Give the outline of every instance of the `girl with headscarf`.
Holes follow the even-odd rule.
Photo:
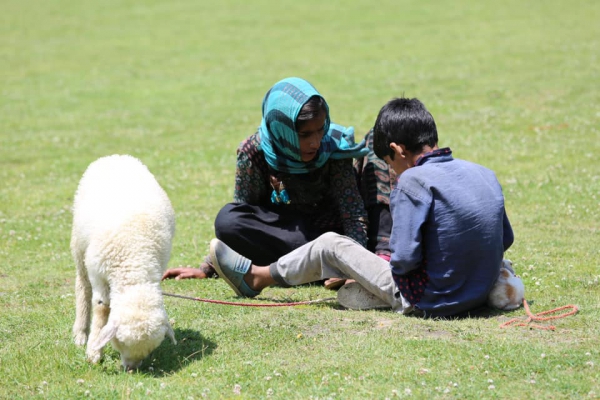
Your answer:
[[[364,141],[358,144],[354,143],[354,129],[331,123],[327,102],[308,81],[294,77],[280,80],[266,93],[262,105],[262,120],[257,132],[242,142],[238,148],[233,202],[225,205],[215,219],[215,235],[237,252],[252,260],[255,264],[266,265],[326,232],[332,231],[348,236],[365,247],[367,243],[367,217],[354,174],[352,159],[364,157],[368,152]],[[178,269],[167,271],[165,278],[204,277],[213,273],[207,259],[201,266],[203,272],[191,269]]]

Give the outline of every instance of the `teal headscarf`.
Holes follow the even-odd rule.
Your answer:
[[[275,84],[266,94],[262,106],[263,118],[259,129],[261,144],[267,162],[274,170],[294,174],[306,173],[323,166],[328,159],[361,158],[369,152],[364,140],[357,145],[354,140],[354,128],[341,126],[330,121],[328,104],[324,102],[327,113],[324,129],[325,133],[315,159],[305,163],[301,158],[298,135],[295,128],[295,122],[303,106],[311,97],[316,96],[322,97],[316,89],[308,82],[300,78],[293,77],[284,79]]]

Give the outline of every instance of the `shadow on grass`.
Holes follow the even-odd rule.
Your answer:
[[[467,312],[452,316],[446,317],[436,317],[436,319],[445,320],[477,319],[487,319],[499,317],[504,316],[509,313],[515,311],[524,310],[523,306],[515,310],[505,311],[493,308],[487,306],[483,306],[476,309]],[[534,302],[529,302],[530,305]]]
[[[408,314],[403,317],[421,319],[442,320],[453,320],[476,319],[489,319],[506,316],[506,314],[521,310],[525,310],[523,306],[515,310],[505,311],[485,306],[483,306],[460,314],[449,316],[435,316],[437,317]],[[391,309],[375,309],[377,310],[370,310],[382,313],[389,313]],[[341,306],[339,306],[341,310],[346,310]],[[351,312],[356,310],[347,310]],[[529,302],[531,305],[533,302]]]
[[[143,363],[139,371],[154,377],[160,377],[174,373],[184,368],[188,365],[212,353],[216,349],[217,344],[204,338],[198,331],[187,329],[175,329],[175,336],[178,344],[174,345],[169,339],[165,339],[161,345],[155,350],[151,354]]]

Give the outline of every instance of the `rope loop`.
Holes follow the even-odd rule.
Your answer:
[[[523,302],[525,310],[528,316],[526,320],[519,318],[514,318],[500,325],[501,328],[505,328],[511,326],[526,326],[530,328],[545,330],[551,330],[553,331],[557,328],[553,325],[543,325],[531,323],[533,321],[547,321],[562,318],[576,314],[579,310],[576,305],[567,305],[549,310],[534,314],[530,310],[529,306],[526,300],[524,298]],[[571,309],[571,311],[560,314],[555,314],[566,309]]]

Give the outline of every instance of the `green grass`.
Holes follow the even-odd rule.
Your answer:
[[[564,399],[600,397],[600,249],[600,130],[600,62],[600,3],[593,1],[512,1],[501,2],[315,1],[104,1],[100,2],[4,0],[0,7],[0,383],[0,398],[154,398],[158,399],[241,398],[396,398]],[[206,255],[216,213],[232,196],[236,146],[259,125],[261,99],[271,84],[287,76],[301,76],[312,82],[329,101],[334,122],[355,126],[358,137],[370,128],[380,107],[393,96],[420,97],[436,118],[442,146],[452,146],[455,155],[494,168],[503,186],[517,241],[507,254],[523,278],[533,313],[572,303],[581,307],[578,315],[553,321],[556,331],[498,327],[510,317],[524,316],[523,310],[487,318],[453,321],[425,321],[384,312],[344,312],[334,303],[287,308],[234,307],[170,298],[165,300],[179,343],[175,346],[166,340],[145,362],[141,371],[131,374],[120,372],[118,354],[108,346],[103,364],[92,366],[84,361],[84,350],[73,345],[70,332],[74,317],[74,269],[69,250],[72,197],[83,170],[96,158],[113,153],[130,153],[145,162],[168,193],[177,213],[177,231],[171,265],[196,264]],[[237,300],[223,281],[164,281],[164,291],[225,301]],[[316,285],[293,288],[271,288],[260,294],[261,301],[297,301],[329,297],[333,294]]]

